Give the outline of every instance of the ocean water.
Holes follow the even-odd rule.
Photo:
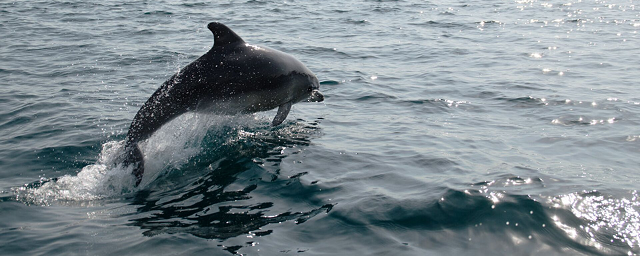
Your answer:
[[[635,0],[379,1],[132,1],[0,1],[0,251],[2,255],[547,255],[640,255],[640,66],[640,8]],[[117,161],[131,120],[144,101],[171,75],[206,52],[214,43],[206,25],[212,21],[223,22],[249,43],[271,47],[294,55],[318,76],[325,102],[295,104],[286,122],[276,127],[268,126],[275,110],[251,115],[228,116],[188,113],[171,122],[142,144],[148,171],[140,187],[134,187],[132,174]]]

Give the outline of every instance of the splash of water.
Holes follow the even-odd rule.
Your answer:
[[[122,166],[122,160],[124,141],[111,141],[104,143],[97,161],[93,164],[86,166],[75,175],[66,175],[53,179],[45,179],[14,189],[17,200],[28,204],[45,205],[50,205],[54,203],[75,203],[112,198],[135,192],[148,186],[160,177],[172,170],[178,169],[203,150],[200,143],[210,130],[220,129],[225,126],[243,126],[257,119],[253,116],[226,117],[188,113],[167,124],[147,140],[139,143],[145,159],[145,174],[141,183],[137,188],[135,185],[131,166]]]
[[[111,141],[103,144],[99,158],[94,164],[86,166],[76,175],[65,175],[56,179],[47,180],[43,180],[21,187],[15,189],[17,199],[26,203],[40,205],[49,205],[56,201],[60,202],[69,201],[86,201],[102,199],[118,195],[129,193],[134,190],[134,181],[131,173],[132,167],[124,167],[116,162],[123,151],[124,141]]]

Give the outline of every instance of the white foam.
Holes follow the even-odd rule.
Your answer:
[[[121,158],[123,151],[124,141],[110,141],[102,144],[102,150],[96,163],[86,166],[76,175],[65,175],[55,180],[49,181],[40,186],[24,186],[15,189],[18,200],[32,204],[49,205],[55,202],[73,202],[97,200],[121,196],[145,188],[172,169],[178,169],[201,151],[201,142],[210,129],[216,129],[225,125],[240,126],[256,121],[256,116],[244,116],[230,117],[188,113],[165,125],[146,141],[139,144],[145,158],[145,172],[142,181],[138,187],[134,186],[134,180],[131,167],[123,167]]]
[[[101,199],[132,192],[134,187],[134,180],[131,174],[132,167],[123,168],[121,164],[115,164],[119,155],[122,154],[123,141],[111,141],[103,144],[102,150],[98,159],[95,164],[86,166],[76,175],[65,175],[53,181],[46,182],[42,186],[36,187],[25,186],[16,189],[18,199],[32,204],[48,205],[56,201],[84,201]]]

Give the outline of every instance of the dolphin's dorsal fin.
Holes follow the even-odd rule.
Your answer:
[[[228,45],[240,43],[244,43],[243,39],[225,25],[217,22],[212,22],[208,24],[208,29],[213,33],[214,37],[214,47],[223,47]]]

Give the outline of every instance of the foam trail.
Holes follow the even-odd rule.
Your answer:
[[[245,125],[256,122],[255,116],[238,116],[234,117],[187,113],[168,123],[147,140],[139,144],[145,158],[145,173],[142,181],[138,187],[134,186],[135,182],[132,173],[132,166],[123,167],[122,160],[124,141],[112,141],[104,143],[98,159],[95,164],[86,166],[76,175],[65,175],[56,179],[36,183],[14,189],[18,200],[29,204],[48,205],[57,202],[89,201],[117,197],[143,189],[171,170],[178,169],[203,150],[200,145],[210,128],[223,131],[222,127],[227,126]]]
[[[87,201],[107,198],[132,192],[134,187],[134,180],[131,174],[132,167],[123,168],[121,164],[115,164],[123,151],[124,141],[111,141],[103,144],[99,158],[95,164],[86,166],[76,175],[65,175],[54,180],[46,181],[40,186],[29,185],[17,188],[16,191],[18,200],[31,204],[48,205],[56,201]]]

